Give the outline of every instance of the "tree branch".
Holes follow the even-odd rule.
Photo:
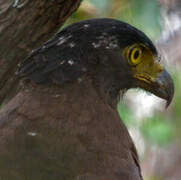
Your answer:
[[[18,81],[14,74],[16,70],[17,66],[27,55],[31,50],[41,45],[41,44],[52,36],[69,16],[78,8],[82,0],[51,0],[47,1],[43,0],[32,0],[16,1],[14,2],[5,0],[1,0],[0,5],[0,68],[0,103],[7,97],[14,93]]]

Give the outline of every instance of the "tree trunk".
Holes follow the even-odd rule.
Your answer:
[[[14,94],[18,80],[14,74],[17,68],[17,66],[28,54],[31,51],[42,44],[42,43],[50,38],[58,29],[69,16],[79,7],[81,0],[51,0],[47,1],[43,0],[28,0],[20,1],[19,4],[10,0],[1,0],[0,5],[0,67],[0,98],[1,102],[12,94]]]

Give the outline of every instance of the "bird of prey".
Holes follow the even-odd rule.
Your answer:
[[[126,23],[112,19],[105,18],[103,19],[92,19],[79,22],[68,26],[58,33],[41,47],[32,52],[21,65],[18,71],[18,76],[24,79],[23,87],[19,94],[9,103],[3,112],[0,112],[0,142],[3,148],[0,151],[0,177],[7,179],[30,179],[79,180],[141,180],[142,178],[137,152],[126,128],[122,122],[117,112],[116,108],[120,95],[130,88],[140,88],[166,100],[168,106],[172,100],[174,92],[174,88],[172,79],[168,72],[164,69],[160,63],[160,56],[151,40],[141,31]],[[8,117],[4,118],[1,114],[8,111]]]

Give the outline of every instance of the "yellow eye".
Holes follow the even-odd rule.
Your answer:
[[[128,54],[128,60],[129,64],[134,66],[140,63],[142,59],[142,48],[140,47],[133,47],[128,50],[129,51]]]

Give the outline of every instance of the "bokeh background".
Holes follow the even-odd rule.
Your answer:
[[[128,91],[118,106],[118,110],[122,119],[129,129],[131,135],[135,143],[139,153],[143,174],[145,180],[181,180],[181,1],[179,0],[84,0],[78,11],[69,19],[65,25],[82,20],[90,18],[107,17],[115,18],[129,23],[146,33],[154,42],[162,56],[162,60],[161,61],[167,69],[172,75],[175,85],[175,94],[173,102],[168,109],[165,109],[165,102],[162,100],[152,95],[139,90],[132,90]]]

